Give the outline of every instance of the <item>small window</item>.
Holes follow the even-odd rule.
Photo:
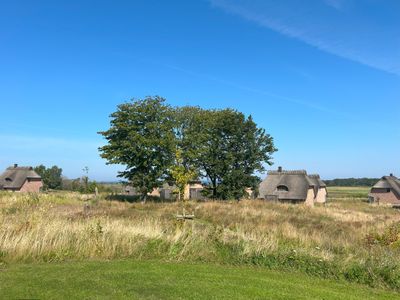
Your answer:
[[[386,191],[388,193],[391,191],[390,188],[387,188]]]
[[[287,186],[283,185],[279,185],[277,188],[277,191],[282,192],[288,192],[289,190]]]
[[[10,182],[13,180],[10,178],[6,178],[5,181]]]

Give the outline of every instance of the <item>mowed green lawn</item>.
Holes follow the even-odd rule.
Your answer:
[[[399,299],[399,295],[392,292],[373,289],[363,286],[309,277],[302,274],[277,272],[263,269],[247,267],[233,267],[216,265],[198,264],[171,263],[151,261],[142,261],[122,260],[116,261],[73,262],[52,264],[16,264],[0,268],[0,299],[7,299],[112,299],[121,299],[125,298],[134,299]]]

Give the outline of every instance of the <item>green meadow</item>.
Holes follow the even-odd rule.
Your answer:
[[[21,298],[65,298],[202,299],[243,299],[247,298],[274,299],[393,299],[400,290],[400,216],[398,211],[390,207],[372,205],[367,202],[368,188],[328,188],[328,203],[311,208],[301,205],[270,203],[260,200],[189,202],[183,207],[182,203],[151,201],[143,205],[131,199],[104,194],[97,197],[69,192],[45,193],[36,195],[0,193],[0,298],[10,299]],[[178,221],[174,216],[183,209],[195,215],[194,220]]]
[[[309,299],[397,299],[398,295],[393,292],[370,288],[360,285],[315,278],[299,273],[280,272],[251,267],[226,266],[206,264],[172,263],[153,261],[115,260],[117,261],[74,262],[46,264],[19,264],[11,266],[0,272],[1,299],[121,299],[125,298],[136,299]]]

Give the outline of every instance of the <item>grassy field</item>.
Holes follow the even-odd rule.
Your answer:
[[[246,267],[233,267],[203,264],[183,264],[146,261],[139,262],[129,261],[91,262],[15,265],[0,273],[0,297],[6,299],[92,299],[96,298],[113,299],[123,298],[136,299],[339,299],[398,299],[398,293],[368,288],[364,286],[314,278],[295,273],[286,273]]]
[[[215,265],[255,267],[287,273],[294,272],[318,279],[328,279],[332,281],[362,284],[376,288],[400,291],[400,212],[389,207],[367,204],[368,188],[329,188],[329,203],[311,208],[300,205],[269,203],[262,201],[192,202],[187,205],[186,210],[195,214],[194,221],[180,222],[173,216],[182,210],[181,203],[164,203],[150,202],[145,205],[113,200],[105,195],[98,197],[63,192],[35,195],[0,193],[0,267],[5,270],[2,276],[17,274],[18,268],[43,268],[44,272],[56,263],[65,262],[80,264],[88,260],[108,260],[131,259],[138,261],[156,260],[160,262],[179,262],[183,265],[190,263],[202,264],[209,267]],[[50,263],[42,266],[37,263]]]
[[[332,200],[343,200],[347,201],[351,199],[360,199],[365,201],[367,200],[370,189],[369,187],[328,187],[329,199]]]

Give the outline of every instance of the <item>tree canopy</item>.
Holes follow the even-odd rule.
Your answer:
[[[172,109],[165,103],[165,99],[158,97],[148,97],[144,99],[122,104],[117,107],[117,111],[111,114],[111,127],[106,131],[99,132],[109,143],[99,149],[101,153],[101,157],[106,159],[108,164],[120,164],[125,166],[125,170],[121,172],[118,176],[125,178],[141,193],[143,202],[146,200],[146,195],[155,188],[160,187],[167,176],[168,171],[174,160],[175,147],[175,136],[173,130],[174,123]]]
[[[43,188],[46,189],[61,189],[62,187],[62,169],[56,166],[52,166],[51,168],[47,168],[43,165],[40,165],[34,168],[35,172],[39,174],[41,176],[43,184]]]
[[[251,117],[232,109],[208,110],[197,107],[186,106],[182,107],[170,107],[163,98],[157,96],[129,102],[119,105],[116,112],[111,114],[110,128],[106,131],[98,132],[107,139],[107,144],[99,149],[102,157],[106,159],[108,164],[120,164],[125,166],[125,170],[118,174],[124,178],[140,192],[144,201],[147,194],[167,181],[173,181],[181,192],[186,183],[194,179],[205,179],[210,185],[210,196],[215,198],[226,199],[232,198],[239,199],[245,196],[247,187],[255,189],[260,180],[255,173],[264,171],[265,164],[272,164],[272,154],[277,150],[274,146],[272,137],[256,124]]]
[[[247,117],[240,112],[230,109],[223,110],[217,110],[207,111],[207,117],[202,119],[204,124],[202,139],[198,146],[198,153],[199,167],[202,173],[209,179],[213,198],[217,198],[226,199],[230,198],[239,199],[245,196],[247,187],[255,189],[259,182],[259,178],[254,173],[264,171],[264,164],[272,164],[272,153],[277,150],[274,146],[272,137],[266,133],[264,129],[257,127],[251,116]]]

